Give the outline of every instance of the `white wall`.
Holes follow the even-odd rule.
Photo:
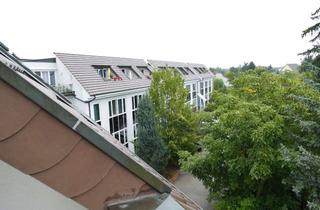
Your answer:
[[[99,104],[100,112],[100,114],[101,126],[110,132],[109,117],[109,103],[107,102],[117,99],[125,98],[126,113],[127,119],[127,132],[128,140],[129,144],[128,145],[130,150],[134,152],[134,143],[133,145],[134,139],[133,121],[132,110],[132,97],[136,95],[142,95],[146,94],[147,90],[148,89],[142,89],[136,91],[132,91],[120,92],[119,93],[111,95],[107,95],[102,98],[101,97],[96,99],[90,103],[91,118],[93,119],[94,117],[94,104]]]
[[[68,87],[72,89],[75,93],[77,98],[79,98],[84,101],[88,100],[91,98],[87,91],[86,91],[74,77],[71,73],[65,66],[57,57],[56,59],[57,73],[56,75],[57,85]]]
[[[47,71],[51,70],[52,71],[56,71],[57,69],[56,63],[52,62],[31,62],[27,61],[29,62],[21,62],[30,69],[34,71]]]

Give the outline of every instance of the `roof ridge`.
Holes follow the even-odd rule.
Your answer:
[[[123,57],[112,56],[98,55],[88,54],[72,53],[57,52],[53,52],[54,55],[58,56],[58,54],[68,55],[83,56],[99,57],[102,58],[115,58],[126,59],[139,60],[143,60],[143,61],[146,59],[140,58]]]

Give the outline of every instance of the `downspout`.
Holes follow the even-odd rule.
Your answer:
[[[94,101],[96,98],[95,94],[93,97],[93,98],[87,101],[89,110],[89,116],[91,119],[91,113],[90,102]]]
[[[94,94],[93,97],[91,99],[87,100],[83,100],[79,98],[74,95],[74,98],[84,103],[88,103],[89,112],[89,116],[91,119],[91,115],[90,102],[94,101],[96,98],[96,97]]]

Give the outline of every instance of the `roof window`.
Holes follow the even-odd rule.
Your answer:
[[[151,75],[152,73],[147,67],[141,66],[143,67],[137,67],[141,72],[143,75],[149,79],[151,79]]]
[[[110,66],[93,66],[97,71],[98,74],[105,80],[122,80],[122,78],[117,75],[112,69]]]
[[[124,67],[119,66],[119,67],[123,73],[127,76],[127,78],[131,80],[134,79],[140,79],[140,78],[136,72],[131,68],[133,67],[128,67],[124,66]]]

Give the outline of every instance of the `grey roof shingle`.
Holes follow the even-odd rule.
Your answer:
[[[298,64],[287,64],[291,69],[295,71],[298,70],[299,66]]]
[[[213,76],[213,74],[209,71],[206,73],[199,74],[197,70],[194,68],[204,68],[207,70],[208,70],[206,66],[202,64],[188,63],[178,62],[170,61],[152,60],[148,60],[148,64],[149,62],[153,67],[154,68],[164,67],[179,68],[189,68],[194,74],[182,75],[183,77],[186,81],[191,80],[196,80],[204,78],[209,78]]]
[[[90,95],[96,95],[116,92],[136,89],[145,88],[150,86],[150,80],[143,75],[136,67],[147,67],[148,69],[148,64],[142,59],[123,58],[117,57],[96,56],[90,55],[71,54],[65,53],[54,53],[57,57],[68,69]],[[123,79],[119,81],[105,80],[98,75],[97,70],[92,66],[99,65],[111,66],[112,70],[119,76]],[[141,79],[135,79],[131,80],[126,77],[118,66],[129,66],[138,74]]]

